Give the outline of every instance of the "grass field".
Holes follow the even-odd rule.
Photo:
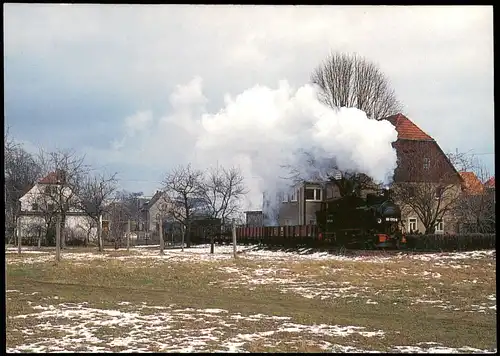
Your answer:
[[[9,248],[6,255],[7,289],[6,339],[8,352],[43,352],[66,351],[109,352],[176,352],[412,352],[496,352],[496,251],[410,255],[402,253],[390,256],[350,257],[322,253],[290,252],[272,252],[248,246],[238,246],[238,259],[232,259],[232,247],[216,247],[215,254],[210,256],[208,245],[184,250],[167,250],[162,257],[157,248],[136,248],[129,250],[107,250],[103,253],[88,249],[72,249],[63,251],[62,260],[56,267],[52,250],[26,251],[20,256]]]

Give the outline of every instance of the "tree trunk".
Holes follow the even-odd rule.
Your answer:
[[[130,233],[131,235],[130,228],[130,218],[127,223],[127,251],[129,251],[130,245]]]
[[[101,252],[103,251],[102,234],[102,217],[103,216],[99,215],[97,223],[97,230],[98,248],[99,252]]]
[[[181,247],[182,251],[184,251],[184,247],[185,233],[185,228],[183,225],[181,228]]]
[[[190,237],[191,233],[191,224],[192,223],[188,222],[187,234],[186,238],[186,242],[187,248],[190,248],[191,246],[191,241]]]
[[[64,249],[66,246],[66,233],[65,229],[66,223],[66,215],[63,213],[61,217],[61,249]]]
[[[42,248],[41,247],[41,245],[42,233],[40,228],[38,231],[38,249]]]
[[[16,229],[15,229],[17,237],[18,249],[18,253],[21,254],[22,239],[22,235],[20,227],[20,221],[19,216],[16,222]]]
[[[164,255],[164,243],[163,228],[163,224],[161,219],[160,218],[159,230],[160,254]]]
[[[232,231],[233,249],[233,253],[235,259],[237,256],[237,247],[236,230],[236,226],[234,220],[232,223]]]
[[[56,262],[59,262],[60,260],[60,250],[61,232],[61,218],[59,214],[57,218],[56,229]]]

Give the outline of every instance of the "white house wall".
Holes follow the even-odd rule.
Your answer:
[[[37,184],[22,197],[19,200],[21,204],[21,212],[29,212],[33,211],[31,206],[35,203],[40,203],[40,199],[45,198],[43,190],[47,185]],[[66,198],[70,197],[71,191],[69,188],[63,188],[63,196]],[[70,205],[69,212],[76,213],[80,212],[83,213],[82,210]],[[76,197],[72,197],[72,199],[79,199]]]
[[[39,203],[44,194],[43,189],[48,185],[40,184],[35,184],[32,189],[19,199],[21,207],[21,214],[19,218],[19,232],[23,237],[30,233],[30,228],[34,225],[39,225],[44,229],[46,228],[46,224],[43,215],[21,215],[24,213],[36,213],[32,208],[33,203]],[[71,229],[79,235],[87,235],[92,220],[80,209],[70,206],[69,213],[82,213],[79,215],[67,215],[65,221],[65,228]],[[97,238],[97,228],[92,228],[90,231],[90,238]],[[64,188],[62,196],[69,197],[71,192],[70,188]]]
[[[158,214],[160,211],[161,206],[164,204],[168,204],[163,197],[161,197],[151,206],[149,207],[148,212],[148,231],[152,231],[150,232],[156,231],[156,225],[158,221]],[[164,218],[166,218],[168,214],[165,210],[164,214]]]
[[[19,228],[18,234],[19,234],[24,237],[24,236],[28,236],[32,227],[37,225],[42,227],[44,230],[46,226],[44,218],[43,217],[37,216],[20,216],[18,222],[18,230]]]
[[[92,223],[91,218],[84,216],[67,216],[66,219],[65,228],[68,228],[72,230],[76,233],[86,235]],[[90,231],[90,239],[94,239],[97,238],[97,227],[92,227]]]
[[[63,227],[73,230],[77,235],[86,236],[91,223],[92,223],[90,218],[85,216],[67,216],[65,222],[65,226]],[[44,229],[46,228],[46,224],[44,218],[40,216],[19,216],[19,233],[24,237],[28,236],[33,226],[37,225]],[[97,239],[97,227],[92,227],[90,231],[90,239]]]

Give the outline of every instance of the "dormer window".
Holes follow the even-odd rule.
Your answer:
[[[37,203],[33,203],[31,207],[32,211],[38,211],[39,207]]]

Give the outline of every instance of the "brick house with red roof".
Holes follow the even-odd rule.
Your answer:
[[[495,199],[494,176],[483,183],[474,172],[459,172],[464,181],[463,188],[463,195],[455,212],[459,217],[460,223],[459,227],[461,232],[466,233],[491,233],[495,232]]]
[[[484,186],[489,189],[495,189],[495,178],[494,176],[490,178],[484,183]]]
[[[395,197],[402,206],[403,214],[403,223],[407,231],[411,231],[439,233],[454,233],[457,229],[457,220],[451,212],[453,204],[460,197],[463,179],[435,140],[416,125],[402,113],[383,118],[395,126],[398,136],[393,145],[397,153],[398,165],[394,172],[393,183],[396,192]],[[429,226],[435,225],[435,230]]]
[[[384,118],[394,126],[398,134],[397,140],[392,144],[397,153],[398,163],[394,173],[393,182],[393,187],[404,188],[409,194],[405,197],[401,195],[393,195],[402,207],[404,230],[423,233],[427,230],[433,233],[455,233],[458,228],[456,216],[452,214],[452,204],[460,198],[464,180],[435,140],[421,129],[407,117],[402,114],[397,114]],[[292,192],[289,196],[284,198],[279,210],[279,225],[287,225],[314,224],[315,218],[315,212],[319,209],[320,203],[326,199],[334,199],[341,197],[334,183],[304,182],[293,188]],[[422,213],[423,210],[431,210],[430,214]],[[369,189],[360,193],[364,197]],[[435,227],[426,229],[425,225]],[[410,206],[421,205],[414,209]],[[309,198],[304,193],[311,193]],[[414,204],[417,200],[421,204]]]
[[[467,172],[461,171],[463,172],[459,172],[459,173],[462,178],[464,182],[463,187],[463,192],[468,195],[479,195],[484,193],[485,191],[485,184],[483,184],[479,178],[478,178],[474,172]]]

